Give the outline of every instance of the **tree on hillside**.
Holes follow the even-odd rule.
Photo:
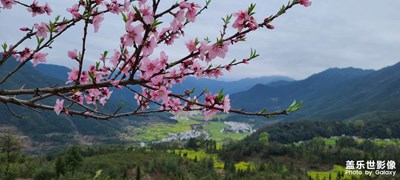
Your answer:
[[[10,168],[11,164],[16,162],[17,160],[18,154],[21,148],[21,143],[19,139],[15,136],[8,133],[4,133],[6,134],[0,134],[0,151],[4,156],[4,160],[5,161],[0,164],[5,165],[5,167],[0,166],[1,169],[0,169],[2,173],[0,177],[4,178],[5,179],[13,179],[13,178],[10,174]]]
[[[140,166],[137,166],[136,171],[136,180],[140,180],[141,178],[141,171]]]
[[[19,63],[0,78],[0,85],[3,85],[20,72],[21,68],[32,62],[33,66],[46,62],[46,57],[53,47],[53,43],[61,36],[78,24],[82,25],[81,34],[82,42],[76,45],[75,49],[65,49],[65,57],[76,63],[68,75],[68,80],[65,85],[59,84],[46,87],[27,88],[24,86],[13,89],[2,86],[0,90],[0,102],[4,103],[12,114],[18,117],[9,104],[13,104],[35,110],[52,110],[57,114],[76,115],[103,120],[134,115],[141,115],[160,112],[170,112],[174,113],[196,111],[204,113],[206,121],[218,112],[233,113],[256,116],[268,117],[287,114],[298,109],[302,103],[294,103],[289,108],[274,112],[268,112],[264,110],[257,112],[250,112],[240,109],[231,109],[229,95],[224,95],[222,90],[218,93],[209,92],[205,90],[197,95],[193,89],[189,89],[182,94],[170,91],[173,86],[180,83],[188,76],[217,78],[223,75],[223,71],[229,71],[237,66],[246,64],[260,56],[255,50],[250,50],[250,56],[235,59],[228,63],[220,64],[216,60],[225,58],[230,47],[240,44],[249,34],[261,29],[275,29],[271,22],[298,4],[306,7],[311,5],[310,0],[291,0],[274,14],[260,20],[255,18],[256,5],[252,3],[248,9],[229,14],[222,19],[220,35],[216,38],[199,37],[186,42],[187,54],[178,59],[171,59],[161,47],[166,46],[173,46],[180,49],[176,42],[184,36],[188,25],[195,22],[197,17],[210,6],[210,0],[202,4],[182,0],[172,3],[167,7],[159,5],[161,0],[148,1],[144,0],[133,1],[123,0],[81,0],[66,9],[71,17],[52,16],[52,9],[49,3],[44,4],[35,0],[31,4],[15,0],[1,0],[3,11],[18,6],[27,9],[32,16],[38,16],[46,14],[54,18],[48,22],[36,22],[32,25],[25,24],[19,29],[26,34],[14,43],[2,43],[3,51],[0,61],[0,70],[7,61],[14,61],[11,57],[15,58]],[[107,15],[113,15],[122,16],[125,32],[117,40],[120,47],[110,47],[111,51],[88,52],[87,42],[94,39],[89,35],[92,27],[95,34],[101,29],[102,22],[106,19]],[[122,112],[123,105],[114,108],[112,113],[107,113],[98,108],[105,105],[112,95],[111,87],[131,91],[137,102],[137,106],[131,112]],[[87,58],[90,53],[100,54],[98,62],[90,65],[87,70],[83,66],[91,62]],[[26,43],[34,43],[37,45],[24,47]]]
[[[269,141],[269,133],[266,131],[262,132],[259,136],[259,142],[264,145],[268,145]]]
[[[77,146],[73,146],[67,150],[65,157],[65,163],[70,170],[72,174],[73,177],[75,172],[75,171],[77,167],[81,165],[82,160],[81,151],[80,153],[80,148]]]
[[[61,156],[57,157],[57,158],[55,162],[55,168],[56,176],[58,177],[62,175],[65,175],[66,169],[66,167],[64,159],[62,156]]]

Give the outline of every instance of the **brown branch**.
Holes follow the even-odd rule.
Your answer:
[[[3,102],[6,106],[9,112],[11,112],[11,114],[15,117],[19,119],[24,119],[22,118],[24,117],[20,116],[14,112],[8,104],[8,103]]]
[[[15,95],[30,94],[34,94],[38,92],[41,93],[46,93],[55,94],[68,92],[72,90],[78,89],[83,90],[99,87],[108,87],[112,86],[110,81],[105,81],[103,82],[99,82],[95,84],[94,83],[88,84],[79,84],[66,86],[58,87],[49,87],[33,89],[29,89],[11,90],[0,89],[0,95]],[[119,85],[128,85],[126,84],[133,85],[139,84],[145,81],[142,80],[121,80]]]
[[[89,23],[89,19],[85,19],[84,27],[83,29],[82,46],[81,55],[79,63],[79,70],[78,77],[76,81],[76,83],[80,84],[80,79],[82,72],[84,58],[86,50],[86,46],[87,34],[88,33],[87,31]],[[91,6],[91,1],[89,1],[89,4],[85,10],[84,14],[87,13],[92,13],[90,12]]]

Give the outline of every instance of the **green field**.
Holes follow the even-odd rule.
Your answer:
[[[224,122],[215,122],[211,121],[205,126],[205,130],[209,133],[211,137],[210,138],[217,141],[217,142],[221,142],[220,143],[230,139],[231,140],[240,140],[251,134],[252,133],[225,133],[221,132],[221,128],[222,130],[225,126]]]
[[[252,162],[246,162],[242,161],[240,162],[235,164],[235,169],[238,170],[246,171],[247,170],[250,168],[250,171],[256,171],[256,168],[254,163]]]
[[[337,179],[338,172],[344,173],[345,172],[345,168],[342,166],[338,165],[334,165],[333,169],[332,170],[323,172],[324,171],[308,171],[307,174],[314,180],[330,179],[335,180]],[[350,175],[344,174],[344,179],[354,179],[354,178],[358,179],[361,178],[357,175]],[[331,178],[328,177],[331,176]]]
[[[184,150],[175,150],[176,155],[177,154],[180,154],[180,156],[184,157],[184,154],[187,154],[186,158],[193,160],[197,158],[198,162],[199,161],[205,158],[207,159],[212,158],[214,162],[214,167],[216,168],[223,169],[224,165],[224,163],[220,161],[219,160],[217,154],[208,154],[204,151],[206,150],[193,151],[195,150],[182,149]]]
[[[179,154],[182,158],[186,153],[186,158],[193,160],[197,159],[199,161],[205,158],[207,159],[212,158],[214,162],[214,168],[221,169],[225,168],[224,167],[224,162],[220,161],[217,155],[218,154],[209,154],[205,152],[205,150],[194,151],[194,150],[183,149],[181,150],[174,150],[175,154]],[[255,171],[257,169],[256,168],[253,162],[245,162],[241,161],[241,162],[235,164],[236,171],[237,170],[241,170],[246,171],[249,167],[251,171]]]
[[[129,140],[138,141],[157,141],[166,138],[170,137],[169,133],[176,133],[176,134],[184,132],[191,130],[191,125],[196,124],[201,124],[205,121],[203,116],[190,116],[188,120],[182,120],[178,119],[176,124],[166,123],[162,122],[156,123],[151,124],[134,129]],[[252,133],[224,133],[220,131],[225,127],[224,122],[216,121],[210,121],[205,124],[204,128],[207,133],[209,133],[211,139],[216,140],[218,143],[217,147],[221,147],[221,143],[225,142],[228,140],[241,140]],[[214,119],[224,119],[229,115],[223,114],[219,114],[214,117]]]
[[[156,123],[152,124],[139,128],[135,128],[133,134],[134,132],[132,139],[136,141],[155,141],[160,140],[164,138],[168,138],[170,133],[180,133],[191,130],[191,129],[190,125],[195,124],[199,124],[199,122],[198,121],[190,120],[177,120],[179,121],[175,124],[167,123]]]
[[[373,142],[377,145],[382,146],[391,145],[389,144],[396,145],[400,145],[400,139],[392,139],[388,140],[380,139],[374,139]]]
[[[216,120],[222,120],[228,117],[230,115],[226,114],[217,114],[213,116],[209,121]],[[188,118],[199,121],[204,121],[204,116],[202,115],[194,115],[192,116],[191,116]]]
[[[326,139],[325,140],[325,145],[329,146],[329,145],[333,147],[337,146],[336,145],[336,141],[337,140],[328,138]]]

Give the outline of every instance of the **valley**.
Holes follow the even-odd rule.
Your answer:
[[[23,119],[15,117],[4,106],[0,110],[3,116],[0,120],[0,134],[15,137],[21,145],[15,152],[14,171],[20,177],[34,177],[41,179],[52,177],[68,179],[72,177],[115,179],[131,179],[139,174],[144,179],[149,178],[174,179],[178,178],[197,179],[202,176],[206,179],[257,179],[261,178],[280,179],[325,179],[363,179],[367,176],[344,174],[347,160],[387,159],[399,162],[400,115],[399,104],[400,65],[397,64],[377,71],[352,68],[332,68],[299,81],[284,77],[269,77],[239,80],[232,83],[205,79],[197,85],[194,78],[189,78],[174,90],[182,93],[190,86],[195,86],[197,93],[206,88],[217,90],[221,85],[226,86],[225,90],[230,93],[234,108],[245,109],[256,112],[266,107],[266,111],[271,112],[287,108],[293,100],[302,101],[304,105],[298,111],[269,119],[230,114],[218,114],[208,121],[204,121],[204,117],[195,113],[174,115],[167,113],[159,113],[148,116],[126,117],[108,121],[101,121],[65,115],[57,116],[52,112],[38,112],[26,110],[20,107],[12,107],[14,112],[23,115]],[[37,69],[26,67],[23,74],[13,77],[14,81],[1,87],[19,87],[21,78],[30,78],[30,83],[26,86],[41,87],[66,82],[56,73],[67,74],[70,70],[64,67],[49,65],[39,65]],[[127,91],[112,89],[114,98],[103,107],[105,111],[112,111],[121,106],[121,111],[129,111],[136,107],[134,98]],[[80,162],[75,168],[65,163],[62,167],[62,161],[68,161],[76,154]],[[371,179],[391,179],[384,175],[373,175]],[[35,170],[29,171],[21,167],[31,167]],[[71,169],[77,169],[76,175]],[[110,162],[115,167],[108,167]],[[27,73],[33,76],[24,77]],[[3,153],[0,158],[5,158]]]

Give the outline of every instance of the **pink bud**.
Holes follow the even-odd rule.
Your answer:
[[[20,30],[23,31],[28,31],[31,30],[27,27],[21,27]]]
[[[181,2],[179,5],[180,9],[183,9],[187,7],[187,3],[185,2]]]
[[[300,0],[299,3],[304,6],[306,7],[311,6],[312,2],[308,0]]]
[[[224,68],[228,71],[231,71],[232,67],[231,65],[228,65]]]
[[[271,30],[275,28],[273,25],[269,24],[268,24],[265,26],[269,29],[271,29]]]
[[[68,57],[70,57],[72,59],[76,59],[78,57],[77,52],[77,50],[75,49],[71,51],[68,51]]]

